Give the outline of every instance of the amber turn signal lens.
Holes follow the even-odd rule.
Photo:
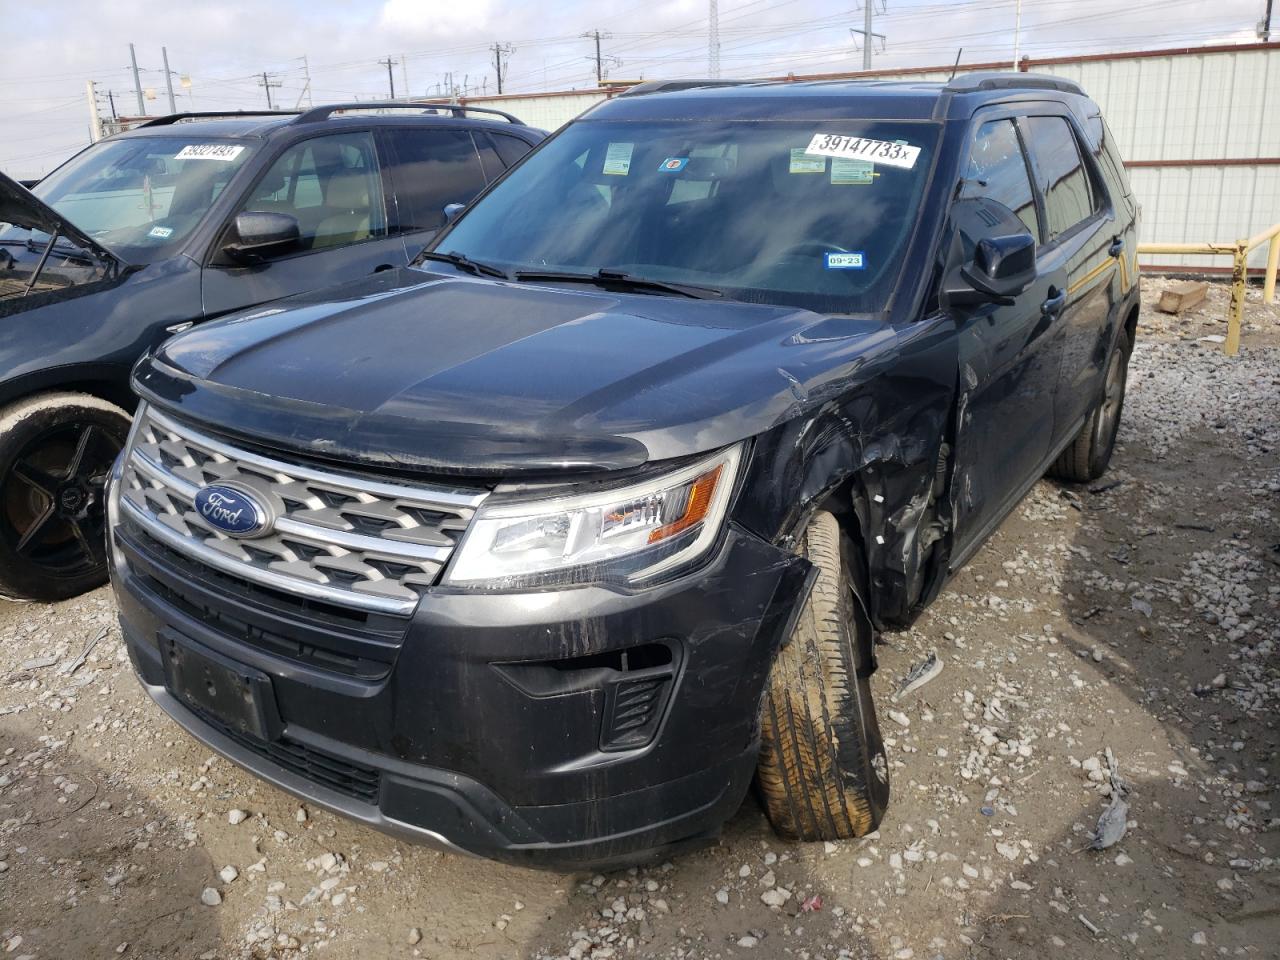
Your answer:
[[[651,532],[648,539],[649,544],[656,543],[679,533],[698,523],[704,519],[712,502],[712,498],[723,469],[723,464],[697,478],[692,484],[684,514],[678,519]]]

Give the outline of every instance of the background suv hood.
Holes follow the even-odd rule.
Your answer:
[[[122,264],[120,259],[21,185],[0,172],[0,222],[52,234],[55,229],[64,237],[68,238],[110,264]]]
[[[203,326],[171,340],[134,372],[141,395],[217,429],[311,455],[410,470],[483,475],[620,468],[714,448],[760,432],[831,394],[824,386],[839,371],[837,391],[847,385],[851,362],[894,340],[891,331],[866,319],[827,318],[790,308],[500,282],[403,269]]]

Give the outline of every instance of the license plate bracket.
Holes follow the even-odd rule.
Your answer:
[[[187,706],[221,723],[241,735],[265,742],[278,738],[282,726],[276,706],[270,677],[261,671],[231,659],[185,636],[166,630],[159,634],[166,686],[172,694]]]

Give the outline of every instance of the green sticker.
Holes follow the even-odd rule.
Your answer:
[[[821,174],[826,172],[826,157],[815,157],[806,155],[806,147],[799,147],[790,149],[789,174]]]
[[[628,175],[633,151],[634,144],[630,142],[611,142],[608,146],[603,166],[603,174],[624,176]]]
[[[835,184],[872,184],[875,176],[873,163],[862,159],[842,158],[832,158],[830,183]]]

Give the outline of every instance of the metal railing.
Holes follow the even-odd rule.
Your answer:
[[[1247,261],[1249,254],[1264,243],[1269,242],[1268,254],[1264,275],[1263,302],[1274,303],[1278,270],[1280,266],[1280,222],[1249,238],[1229,243],[1139,243],[1138,254],[1164,254],[1229,256],[1233,258],[1230,305],[1228,311],[1228,331],[1223,350],[1229,356],[1235,356],[1239,349],[1248,266]]]

